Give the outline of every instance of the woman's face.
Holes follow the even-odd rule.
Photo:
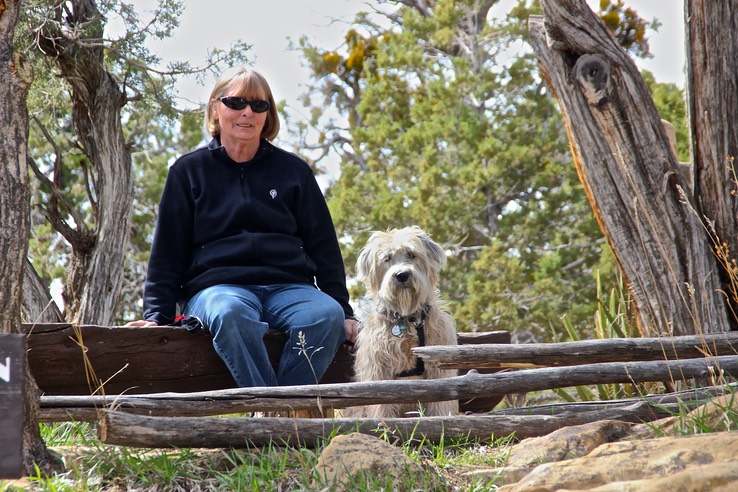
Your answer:
[[[259,141],[261,137],[262,131],[265,125],[268,112],[255,112],[251,104],[247,105],[242,109],[232,109],[219,99],[217,99],[211,102],[214,104],[213,113],[213,118],[219,122],[221,142],[224,145],[229,142]],[[250,101],[265,100],[257,95],[246,96],[239,94],[235,94],[230,88],[223,92],[223,97],[241,97]]]

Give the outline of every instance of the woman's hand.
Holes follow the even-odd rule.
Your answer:
[[[344,323],[345,333],[346,331],[346,339],[355,344],[358,334],[362,327],[361,323],[356,320],[352,319],[346,319]]]
[[[156,322],[144,320],[135,320],[137,321],[132,321],[125,324],[124,326],[129,327],[146,327],[159,326]]]

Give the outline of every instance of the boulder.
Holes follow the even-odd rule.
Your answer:
[[[604,444],[585,456],[553,463],[541,464],[517,483],[500,487],[499,492],[551,492],[565,490],[669,490],[669,486],[660,487],[665,481],[681,485],[672,489],[681,491],[716,490],[699,485],[703,479],[737,486],[734,470],[738,470],[738,431],[679,437],[666,437],[644,440],[626,441]],[[683,488],[685,483],[694,483],[696,488]],[[677,474],[680,481],[672,481]],[[628,483],[632,488],[624,488]]]
[[[494,480],[498,483],[509,483],[519,481],[540,464],[565,460],[583,456],[605,443],[615,442],[629,434],[633,424],[624,422],[606,420],[575,426],[564,427],[545,436],[524,439],[510,450],[504,467],[476,470],[465,474],[468,478]]]
[[[424,474],[423,469],[397,447],[391,445],[379,438],[359,433],[353,433],[346,435],[339,435],[333,438],[320,455],[316,468],[317,473],[321,476],[332,491],[347,491],[356,490],[356,484],[360,484],[362,475],[367,474],[378,477],[383,483],[388,482],[399,490],[403,490],[403,485],[418,481],[422,483]]]

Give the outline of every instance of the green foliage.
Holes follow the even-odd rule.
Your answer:
[[[593,214],[570,157],[567,137],[558,110],[538,72],[537,63],[525,43],[528,16],[541,12],[536,2],[519,1],[504,19],[491,18],[478,2],[441,0],[426,8],[415,2],[388,2],[390,25],[379,26],[367,15],[358,16],[342,49],[325,51],[302,40],[301,49],[316,79],[306,102],[315,108],[312,124],[320,132],[317,143],[308,143],[304,132],[306,154],[319,161],[332,151],[340,158],[341,175],[328,190],[329,204],[340,234],[344,237],[347,271],[352,272],[356,256],[370,231],[415,224],[427,230],[450,253],[441,286],[461,330],[509,329],[520,336],[546,338],[564,315],[575,330],[586,333],[597,304],[592,285],[599,270],[605,285],[616,285],[617,268]],[[658,28],[656,20],[648,23],[620,2],[603,1],[600,14],[626,50],[637,56],[648,56],[648,30]],[[653,85],[661,90],[659,103],[677,126],[677,88]],[[329,104],[349,125],[339,124],[334,113],[324,110]],[[361,295],[360,287],[353,288],[352,296]]]
[[[735,403],[736,395],[736,388],[734,384],[726,386],[726,380],[721,380],[714,383],[724,385],[727,390],[724,396],[715,398],[708,404],[691,411],[684,409],[674,415],[676,421],[673,426],[668,427],[668,432],[656,426],[650,426],[656,436],[662,437],[666,435],[681,436],[738,430],[738,414]]]
[[[450,302],[460,330],[506,329],[543,338],[565,312],[576,327],[583,330],[597,303],[590,287],[594,269],[611,260],[570,158],[566,134],[555,104],[538,75],[537,64],[529,49],[519,49],[523,45],[528,15],[539,12],[536,5],[520,1],[505,19],[476,22],[487,17],[475,1],[437,1],[430,10],[399,5],[392,17],[398,21],[384,29],[360,16],[343,51],[323,51],[302,41],[302,51],[316,78],[312,101],[316,106],[330,104],[348,119],[348,129],[327,118],[313,120],[320,128],[320,149],[332,148],[341,158],[341,176],[329,189],[329,203],[339,232],[346,237],[346,258],[350,273],[358,251],[370,231],[417,224],[446,246],[450,256],[441,289]],[[362,70],[355,63],[357,46],[361,48]]]
[[[596,281],[597,291],[597,303],[598,307],[594,315],[594,333],[581,333],[564,317],[563,322],[564,331],[567,337],[567,341],[578,341],[588,338],[602,339],[623,338],[631,338],[639,336],[637,328],[637,322],[632,301],[620,275],[616,286],[606,293],[602,284],[598,272]],[[578,386],[574,388],[577,397],[560,388],[551,390],[566,401],[604,401],[637,396],[649,393],[656,385],[650,383],[630,384],[600,384],[593,387],[589,386]]]
[[[691,161],[689,124],[686,109],[686,97],[683,90],[678,88],[675,84],[665,83],[660,83],[656,81],[653,74],[647,71],[643,71],[642,74],[645,82],[648,87],[654,102],[662,118],[668,121],[674,126],[676,134],[677,152],[678,161],[687,162]]]
[[[149,133],[140,137],[132,156],[134,184],[132,214],[132,228],[130,238],[130,252],[126,258],[125,282],[122,287],[120,307],[117,319],[121,323],[142,317],[140,302],[157,214],[158,206],[169,167],[177,157],[190,151],[202,143],[204,138],[202,112],[198,110],[182,111],[178,120],[169,123],[161,122],[149,128]],[[156,114],[150,114],[151,121],[156,121]]]
[[[624,0],[600,0],[599,5],[599,14],[601,19],[609,30],[611,31],[619,43],[625,50],[634,55],[645,58],[651,57],[647,34],[649,30],[658,30],[660,23],[655,19],[649,22],[641,18],[636,11],[624,5]]]

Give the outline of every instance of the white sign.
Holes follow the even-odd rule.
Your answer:
[[[25,334],[14,334],[0,333],[0,480],[20,478],[24,474],[23,453],[23,428],[25,420],[25,382],[26,360]]]
[[[4,381],[9,383],[11,381],[10,376],[11,357],[6,357],[6,360],[4,365],[0,363],[0,379]]]

